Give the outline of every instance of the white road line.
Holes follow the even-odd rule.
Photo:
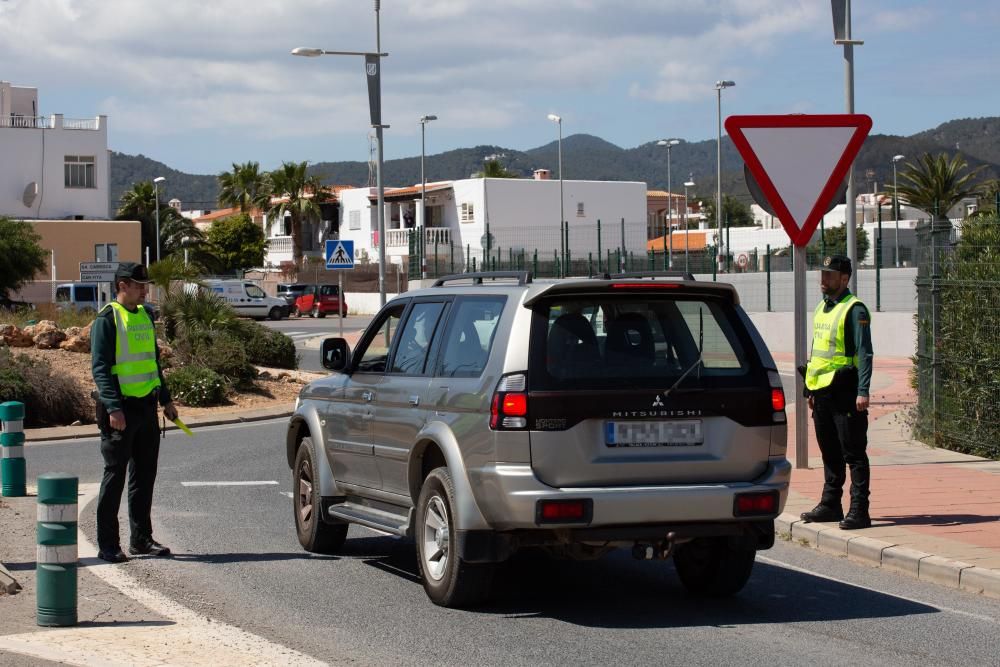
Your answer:
[[[289,498],[293,498],[293,494],[292,492],[288,492],[282,491],[284,492],[280,492],[280,494]]]
[[[272,485],[278,485],[280,482],[273,481],[197,481],[181,482],[181,485],[187,487],[223,486],[249,486]]]
[[[976,614],[901,595],[870,587],[857,583],[834,577],[811,570],[792,565],[769,557],[765,557],[758,554],[757,560],[762,562],[844,585],[860,588],[896,598],[902,600],[936,609],[940,611],[976,619],[1000,626],[1000,621],[993,617]]]

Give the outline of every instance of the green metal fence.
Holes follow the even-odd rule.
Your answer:
[[[918,227],[918,336],[915,374],[918,396],[914,424],[916,435],[929,444],[967,453],[1000,459],[1000,222],[995,217],[962,223],[960,239],[947,223]]]

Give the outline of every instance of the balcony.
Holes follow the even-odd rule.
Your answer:
[[[424,228],[425,246],[432,249],[436,242],[439,246],[448,246],[451,240],[451,229],[446,227],[430,227]],[[387,248],[408,248],[410,235],[413,230],[409,229],[392,229],[387,231]]]
[[[96,131],[100,129],[101,122],[99,117],[86,119],[65,119],[60,113],[46,117],[38,117],[15,115],[0,117],[0,128],[52,129]]]
[[[44,129],[49,127],[49,119],[45,117],[32,117],[16,115],[0,117],[0,128],[16,128],[39,129]]]

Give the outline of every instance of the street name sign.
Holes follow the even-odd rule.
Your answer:
[[[80,280],[83,282],[114,282],[114,276],[119,266],[119,262],[80,262]]]
[[[872,126],[872,118],[863,114],[841,114],[837,115],[755,115],[733,116],[726,119],[725,128],[754,179],[795,246],[802,247],[808,244],[820,220],[835,197]]]
[[[327,240],[325,244],[326,269],[354,269],[354,240]]]

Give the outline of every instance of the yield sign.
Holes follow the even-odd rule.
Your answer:
[[[846,175],[872,126],[871,117],[861,114],[837,115],[781,115],[731,116],[725,120],[726,130],[795,246],[803,246],[807,244]]]

